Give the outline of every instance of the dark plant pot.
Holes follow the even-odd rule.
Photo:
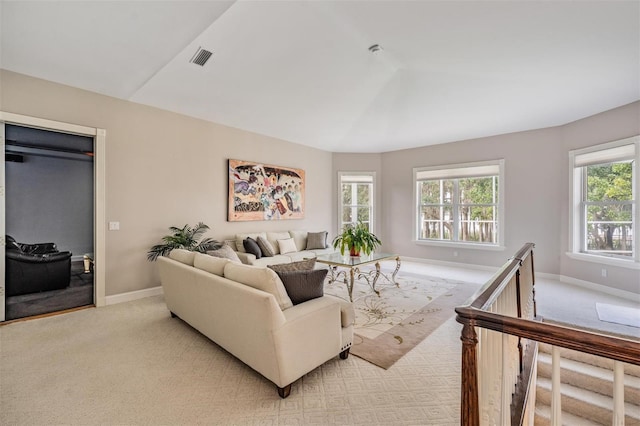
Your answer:
[[[358,251],[356,251],[355,247],[351,247],[350,250],[350,256],[356,257],[360,256],[360,252]]]

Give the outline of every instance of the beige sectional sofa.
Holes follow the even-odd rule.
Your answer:
[[[325,231],[325,244],[317,244],[318,240],[314,238],[315,244],[309,246],[309,234],[321,234],[321,232],[311,232],[296,230],[291,231],[244,233],[236,234],[234,240],[227,240],[225,243],[233,248],[237,252],[238,256],[244,264],[263,266],[273,265],[293,262],[314,257],[318,255],[336,252],[326,240],[328,237]],[[253,254],[247,252],[242,242],[248,237],[257,240],[259,236],[266,239],[271,245],[275,251],[274,256],[263,256],[259,259]],[[286,251],[286,253],[281,253],[279,240],[293,239],[296,251]]]
[[[350,303],[336,297],[325,295],[293,305],[279,276],[270,268],[246,265],[225,259],[183,250],[173,250],[168,257],[158,257],[160,277],[166,304],[173,317],[177,316],[275,384],[281,397],[286,398],[291,390],[291,384],[305,374],[338,355],[343,359],[347,358],[353,337],[354,310]]]

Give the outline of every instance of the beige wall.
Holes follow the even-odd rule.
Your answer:
[[[565,255],[568,245],[569,150],[640,134],[640,101],[632,104],[563,126],[386,153],[381,154],[381,195],[383,227],[381,233],[385,250],[399,253],[405,256],[443,261],[500,266],[525,243],[530,241],[536,244],[535,258],[537,271],[559,275],[604,285],[640,294],[640,271],[607,265],[608,278],[601,277],[601,265],[570,259]],[[413,242],[412,228],[414,203],[412,168],[417,167],[501,159],[505,160],[505,247],[505,251],[490,251],[421,245]],[[354,154],[333,154],[334,170],[345,167],[354,158]],[[354,161],[354,169],[367,166]]]
[[[291,229],[332,230],[332,157],[331,153],[137,104],[1,70],[0,79],[0,110],[8,112],[106,129],[106,221],[120,221],[120,231],[108,231],[106,241],[106,296],[159,286],[155,265],[146,261],[146,251],[168,232],[167,227],[203,221],[213,229],[206,235],[219,239],[230,237],[237,232],[260,230],[286,230]],[[227,222],[227,161],[230,157],[305,169],[307,184],[305,219],[273,222]]]
[[[633,292],[640,293],[640,270],[632,270],[572,259],[565,255],[569,248],[569,211],[570,207],[569,172],[569,150],[577,149],[625,138],[640,134],[640,101],[631,104],[565,125],[560,128],[564,147],[563,158],[564,173],[566,177],[561,200],[561,211],[562,215],[560,248],[561,258],[561,274],[581,280],[597,283]],[[607,277],[602,277],[601,271],[603,267],[607,269]],[[636,208],[636,219],[640,214],[640,208]],[[640,188],[636,188],[636,198],[640,193]],[[636,172],[640,171],[636,164]]]
[[[600,265],[568,259],[565,254],[568,242],[569,150],[639,134],[640,102],[559,127],[379,154],[335,154],[145,106],[0,70],[0,110],[87,126],[106,128],[106,221],[120,221],[122,230],[107,232],[106,263],[106,295],[113,295],[159,285],[154,266],[146,261],[146,251],[164,235],[168,226],[203,221],[212,227],[209,237],[223,239],[243,231],[297,229],[328,230],[332,238],[337,232],[337,171],[375,171],[377,176],[377,232],[384,242],[384,249],[411,257],[496,266],[500,265],[526,241],[536,242],[536,269],[629,291],[640,292],[640,271],[608,266],[608,278],[601,278]],[[506,249],[498,252],[417,245],[413,240],[412,167],[470,162],[505,158]],[[306,219],[293,221],[228,223],[226,219],[227,158],[245,159],[306,169],[307,182]]]

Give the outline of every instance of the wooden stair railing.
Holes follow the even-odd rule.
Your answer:
[[[640,365],[640,342],[542,322],[536,315],[533,258],[534,243],[527,243],[470,299],[470,303],[456,308],[457,321],[463,325],[461,335],[462,349],[461,404],[460,425],[476,426],[483,424],[518,425],[532,423],[536,394],[530,390],[535,386],[537,351],[537,341],[612,359],[616,361]],[[552,415],[559,423],[560,417],[559,371],[555,388],[557,402],[552,404]],[[614,402],[614,425],[621,416],[624,423],[624,413],[616,413],[615,409],[621,405],[619,396]],[[624,367],[619,363],[618,370]]]

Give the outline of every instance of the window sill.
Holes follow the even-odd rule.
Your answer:
[[[567,252],[566,255],[570,258],[576,260],[589,262],[618,267],[630,269],[640,269],[640,263],[636,261],[632,260],[627,260],[617,259],[601,256],[582,253]]]
[[[431,240],[413,240],[418,245],[431,246],[452,248],[471,249],[475,250],[498,251],[504,251],[507,247],[499,245],[480,244],[460,242],[439,241]]]

